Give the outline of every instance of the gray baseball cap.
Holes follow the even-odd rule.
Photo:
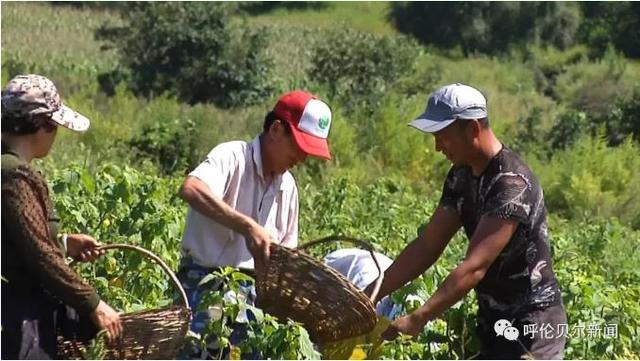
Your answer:
[[[457,119],[479,119],[487,117],[487,111],[486,100],[482,93],[476,89],[467,85],[457,83],[444,86],[433,93],[429,98],[425,112],[416,119],[412,121],[409,125],[424,132],[433,133],[445,128]]]
[[[10,80],[6,87],[2,91],[2,112],[19,118],[43,114],[51,115],[51,120],[58,124],[75,131],[82,132],[86,131],[90,125],[89,119],[63,104],[57,89],[51,80],[41,75],[30,74],[28,75],[19,75]]]

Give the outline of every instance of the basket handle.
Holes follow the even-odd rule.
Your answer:
[[[374,289],[372,293],[369,297],[374,304],[380,290],[384,276],[384,273],[381,268],[375,256],[373,247],[367,242],[363,240],[350,237],[343,236],[338,235],[334,235],[326,237],[316,240],[307,242],[297,248],[303,250],[316,245],[323,243],[343,241],[352,243],[358,245],[362,247],[370,252],[375,265],[379,271],[379,275],[375,281],[375,285]]]
[[[151,259],[159,265],[169,276],[172,282],[175,289],[179,291],[183,303],[185,307],[189,308],[188,300],[185,292],[175,274],[165,262],[160,258],[152,252],[141,247],[136,246],[127,244],[109,244],[102,246],[98,247],[97,250],[102,251],[118,249],[123,249],[136,251],[147,257]],[[76,262],[75,261],[71,263],[71,265]]]

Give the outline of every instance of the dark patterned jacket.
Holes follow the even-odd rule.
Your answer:
[[[12,312],[3,306],[17,302],[38,302],[45,306],[55,307],[60,302],[72,307],[82,314],[88,314],[94,311],[100,301],[94,289],[66,264],[63,246],[57,237],[58,219],[49,196],[47,184],[42,176],[3,144],[2,149],[2,256],[2,282],[3,314]]]

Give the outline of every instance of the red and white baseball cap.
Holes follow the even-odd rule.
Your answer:
[[[273,112],[277,118],[290,124],[295,141],[302,150],[309,155],[329,160],[331,157],[327,140],[331,123],[331,111],[328,105],[313,95],[307,92],[296,90],[282,95],[274,107]]]

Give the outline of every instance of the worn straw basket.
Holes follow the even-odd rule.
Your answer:
[[[378,293],[382,282],[383,274],[373,253],[373,248],[367,243],[359,239],[337,236],[332,236],[304,244],[298,249],[290,249],[275,244],[271,244],[271,254],[269,260],[261,272],[256,272],[256,305],[267,313],[282,319],[290,318],[303,324],[308,331],[312,340],[320,344],[342,340],[370,332],[376,324],[377,317],[373,301]],[[337,241],[344,241],[356,244],[370,251],[379,273],[371,299],[358,289],[339,272],[303,252],[307,248],[314,245]]]
[[[171,359],[175,358],[184,341],[186,334],[190,327],[191,313],[185,292],[177,278],[167,265],[157,256],[151,252],[137,246],[122,244],[114,244],[101,247],[102,250],[122,249],[136,251],[156,262],[169,276],[173,285],[178,291],[181,297],[182,305],[175,305],[164,308],[130,313],[120,316],[123,327],[122,338],[114,345],[105,345],[106,359]],[[58,356],[65,359],[78,359],[83,358],[83,354],[86,349],[87,344],[73,338],[65,338],[59,334],[58,339]]]

